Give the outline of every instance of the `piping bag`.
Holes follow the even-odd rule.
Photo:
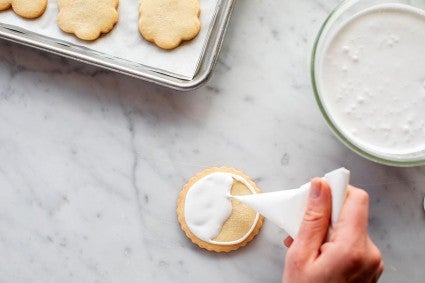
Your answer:
[[[296,189],[279,191],[267,193],[263,193],[239,196],[231,196],[249,206],[261,214],[275,224],[286,231],[292,238],[296,238],[306,210],[310,188],[310,182]],[[323,178],[330,186],[332,198],[332,207],[331,224],[334,225],[338,219],[346,195],[347,187],[349,183],[350,171],[344,168],[340,168],[326,174]]]

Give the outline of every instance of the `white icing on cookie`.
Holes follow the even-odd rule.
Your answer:
[[[203,241],[214,244],[227,245],[233,245],[243,242],[253,231],[258,221],[259,217],[258,213],[249,231],[241,238],[237,240],[229,242],[219,242],[212,240],[219,235],[223,225],[232,213],[232,206],[230,198],[230,191],[235,180],[242,183],[254,194],[256,193],[255,189],[244,179],[237,175],[225,172],[215,172],[204,177],[197,181],[189,190],[186,195],[184,210],[185,220],[190,231]]]

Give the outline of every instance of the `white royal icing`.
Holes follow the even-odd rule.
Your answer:
[[[254,194],[256,193],[255,189],[243,178],[235,174],[224,172],[215,172],[198,180],[188,191],[186,195],[184,209],[185,221],[190,231],[200,239],[208,243],[224,245],[233,245],[244,241],[253,231],[259,219],[259,212],[256,217],[249,231],[241,238],[237,240],[228,242],[220,242],[212,240],[219,235],[223,225],[232,213],[232,206],[230,198],[230,191],[235,180],[242,183]]]

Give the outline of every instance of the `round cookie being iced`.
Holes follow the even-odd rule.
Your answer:
[[[205,170],[193,177],[183,188],[179,196],[177,203],[177,215],[182,229],[191,240],[195,244],[202,248],[212,251],[219,252],[230,252],[246,245],[258,234],[263,222],[263,217],[255,211],[237,200],[230,197],[230,195],[240,195],[253,194],[261,192],[250,179],[243,173],[234,169],[221,167],[222,168],[213,168]]]
[[[40,17],[45,11],[47,6],[47,0],[0,0],[0,11],[8,9],[12,7],[13,11],[20,16],[28,19],[32,19]]]

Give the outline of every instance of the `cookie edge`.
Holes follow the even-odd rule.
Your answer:
[[[204,241],[200,239],[195,235],[191,232],[185,221],[184,211],[184,207],[186,195],[189,190],[193,185],[196,182],[200,179],[215,172],[221,172],[232,173],[241,177],[251,185],[257,193],[262,192],[251,179],[246,175],[242,172],[233,168],[227,167],[213,167],[204,170],[198,173],[190,179],[183,187],[179,194],[177,201],[177,210],[176,208],[179,223],[181,228],[186,235],[192,242],[199,247],[205,249],[209,251],[218,252],[229,252],[237,250],[240,248],[245,246],[254,239],[261,229],[263,224],[264,218],[260,213],[256,225],[253,230],[245,240],[237,244],[231,245],[221,245],[209,243]]]
[[[171,41],[164,43],[166,42],[161,42],[155,39],[155,36],[153,36],[145,32],[143,28],[142,19],[142,12],[141,1],[139,1],[139,13],[138,28],[139,32],[144,39],[149,42],[154,44],[158,47],[165,50],[172,50],[182,45],[184,42],[192,40],[198,36],[201,30],[201,23],[200,19],[201,9],[200,1],[198,0],[197,1],[197,10],[196,17],[197,19],[196,26],[192,35],[188,37],[181,37],[177,40],[172,42]]]
[[[110,19],[114,22],[111,25],[104,29],[103,30],[99,29],[98,33],[93,33],[88,36],[81,35],[81,33],[78,33],[77,30],[68,29],[64,26],[67,24],[63,21],[61,16],[63,12],[61,6],[60,2],[59,0],[57,4],[58,6],[58,14],[56,20],[59,29],[66,33],[74,35],[76,37],[81,40],[90,42],[91,41],[95,41],[104,35],[108,34],[109,33],[114,29],[117,24],[119,20],[119,10],[118,12],[120,1],[116,0],[114,4],[114,8],[115,12],[114,16]]]
[[[4,11],[11,8],[14,12],[14,13],[23,18],[28,19],[35,19],[41,17],[45,12],[47,8],[48,4],[48,0],[45,0],[40,7],[41,8],[37,11],[29,13],[22,13],[14,7],[13,2],[12,0],[11,2],[7,8],[1,9],[0,10],[3,11]]]

